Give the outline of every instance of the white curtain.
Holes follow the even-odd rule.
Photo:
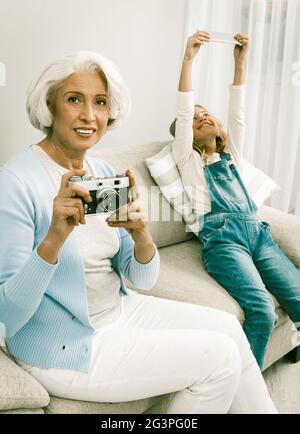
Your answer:
[[[274,179],[281,186],[281,191],[273,196],[270,205],[288,212],[294,212],[300,215],[300,64],[300,0],[188,0],[186,23],[186,37],[198,29],[211,31],[226,32],[233,34],[240,32],[248,33],[250,38],[250,50],[247,63],[246,124],[246,137],[244,154],[247,159]],[[227,118],[228,84],[232,82],[233,70],[233,47],[222,44],[211,44],[202,49],[195,63],[193,78],[196,100],[206,106],[225,123]]]
[[[6,71],[5,64],[1,62],[0,63],[0,86],[4,87],[6,84]]]

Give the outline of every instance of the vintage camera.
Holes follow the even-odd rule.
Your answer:
[[[77,184],[79,186],[89,191],[92,201],[91,203],[87,203],[82,199],[85,214],[106,213],[112,213],[124,205],[130,202],[131,198],[129,184],[129,178],[124,175],[117,175],[114,177],[107,177],[101,178],[90,176],[74,176],[69,179],[69,185]]]

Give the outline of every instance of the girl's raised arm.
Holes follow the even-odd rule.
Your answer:
[[[189,157],[193,149],[193,128],[194,106],[194,100],[192,90],[192,67],[193,61],[202,44],[209,42],[210,36],[208,32],[199,31],[188,38],[186,47],[183,59],[178,89],[177,112],[176,122],[172,123],[175,140],[172,145],[173,156],[176,163],[179,164]]]
[[[245,34],[238,34],[234,36],[242,45],[235,45],[234,50],[234,55],[235,65],[233,82],[230,88],[230,95],[228,117],[228,131],[230,142],[230,149],[229,149],[237,163],[240,161],[243,150],[245,126],[244,115],[245,85],[245,62],[249,47],[249,37]]]

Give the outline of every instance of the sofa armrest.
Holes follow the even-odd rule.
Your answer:
[[[0,410],[37,409],[47,406],[50,400],[48,393],[41,384],[26,372],[19,366],[0,349]]]
[[[274,239],[293,263],[294,263],[296,267],[300,267],[300,218],[296,216],[276,209],[268,206],[263,205],[258,211],[260,219],[267,221],[270,225],[271,233]]]

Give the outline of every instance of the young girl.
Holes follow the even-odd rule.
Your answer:
[[[275,296],[294,322],[300,322],[300,273],[271,237],[268,223],[258,220],[257,207],[249,195],[239,174],[241,159],[240,151],[243,139],[244,67],[245,58],[248,51],[248,35],[238,34],[234,38],[243,45],[234,46],[235,70],[233,84],[230,89],[228,136],[219,121],[201,105],[194,106],[193,99],[191,74],[193,61],[202,44],[210,41],[209,32],[198,31],[188,39],[184,56],[179,84],[177,117],[170,127],[170,132],[175,138],[172,147],[172,152],[184,185],[194,192],[190,197],[194,209],[200,220],[199,238],[201,245],[203,262],[206,269],[238,302],[244,311],[245,315],[244,329],[258,364],[262,368],[268,342],[277,319],[274,306],[269,291]]]

